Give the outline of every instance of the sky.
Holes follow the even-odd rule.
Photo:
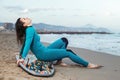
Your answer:
[[[75,27],[79,27],[87,24],[91,24],[98,27],[104,27],[109,29],[113,31],[120,32],[120,0],[0,0],[0,22],[11,22],[15,23],[17,19],[17,18],[22,17],[27,17],[31,18],[33,23],[44,23],[56,25],[71,26]]]

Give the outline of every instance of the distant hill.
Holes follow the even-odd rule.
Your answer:
[[[3,32],[14,31],[13,24],[14,23],[10,23],[6,22],[8,23],[0,23],[0,32]]]
[[[62,26],[52,25],[43,23],[39,23],[37,24],[33,24],[34,26],[37,30],[48,31],[65,31],[66,29],[70,29],[69,28]]]
[[[37,30],[42,31],[52,31],[56,32],[60,31],[67,32],[65,31],[74,32],[112,32],[110,30],[106,28],[100,27],[99,28],[91,24],[83,25],[85,26],[75,27],[68,27],[57,25],[52,25],[43,23],[39,23],[37,24],[33,24],[33,25]]]
[[[3,26],[4,24],[5,23],[0,23],[0,26]]]
[[[85,33],[83,32],[88,33],[92,33],[90,32],[95,33],[93,32],[97,33],[101,33],[99,32],[106,33],[111,33],[111,31],[109,29],[101,27],[97,27],[91,24],[87,24],[79,27],[72,26],[74,27],[66,26],[68,27],[59,25],[54,25],[42,23],[34,23],[33,25],[36,29],[38,32],[49,32],[47,33],[51,32],[55,33],[53,32],[63,32],[67,33],[65,32],[72,33],[70,32],[74,33],[78,32],[76,33],[81,32]],[[0,23],[0,26],[3,26],[5,29],[10,30],[14,30],[15,28],[15,24],[11,23]]]

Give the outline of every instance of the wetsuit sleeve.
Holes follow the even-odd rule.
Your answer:
[[[34,32],[35,32],[33,28],[32,27],[28,27],[26,30],[26,34],[25,41],[21,49],[21,56],[24,60],[25,59],[29,51],[30,47],[31,44],[34,36]]]

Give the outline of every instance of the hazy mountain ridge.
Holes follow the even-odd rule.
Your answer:
[[[87,24],[79,27],[72,26],[74,27],[66,26],[68,27],[59,25],[54,25],[42,23],[34,23],[33,25],[36,29],[37,31],[46,32],[104,32],[111,33],[111,31],[109,29],[101,27],[97,27],[91,24]],[[6,30],[14,30],[15,29],[15,25],[12,23],[0,23],[0,26],[4,27]]]
[[[44,31],[57,31],[55,32],[60,31],[71,31],[72,33],[72,31],[76,32],[74,31],[79,32],[112,32],[110,30],[106,28],[100,27],[99,28],[91,24],[87,24],[83,26],[77,27],[67,27],[63,26],[59,25],[61,26],[57,25],[52,25],[43,23],[39,23],[37,24],[33,24],[33,25],[37,30]]]
[[[3,26],[5,24],[1,22],[0,21],[0,26]]]
[[[4,33],[13,32],[15,31],[14,24],[12,23],[7,23],[9,22],[4,23],[0,22],[0,32],[6,32]]]

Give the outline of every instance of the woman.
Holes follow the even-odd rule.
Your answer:
[[[95,64],[90,63],[86,61],[77,55],[71,50],[66,49],[66,48],[68,44],[68,40],[65,38],[63,38],[59,39],[47,47],[44,46],[40,41],[40,37],[37,33],[35,29],[33,27],[31,21],[31,19],[27,18],[21,18],[17,19],[15,26],[16,28],[16,32],[17,40],[18,44],[22,44],[23,45],[20,52],[21,57],[17,62],[18,66],[20,64],[18,63],[23,63],[25,58],[26,58],[27,55],[29,50],[31,50],[34,55],[35,55],[37,59],[44,61],[52,61],[59,60],[56,62],[63,65],[67,65],[66,64],[62,62],[62,59],[67,57],[71,59],[74,62],[84,66],[85,67],[92,69],[97,68],[101,67],[100,66]]]

